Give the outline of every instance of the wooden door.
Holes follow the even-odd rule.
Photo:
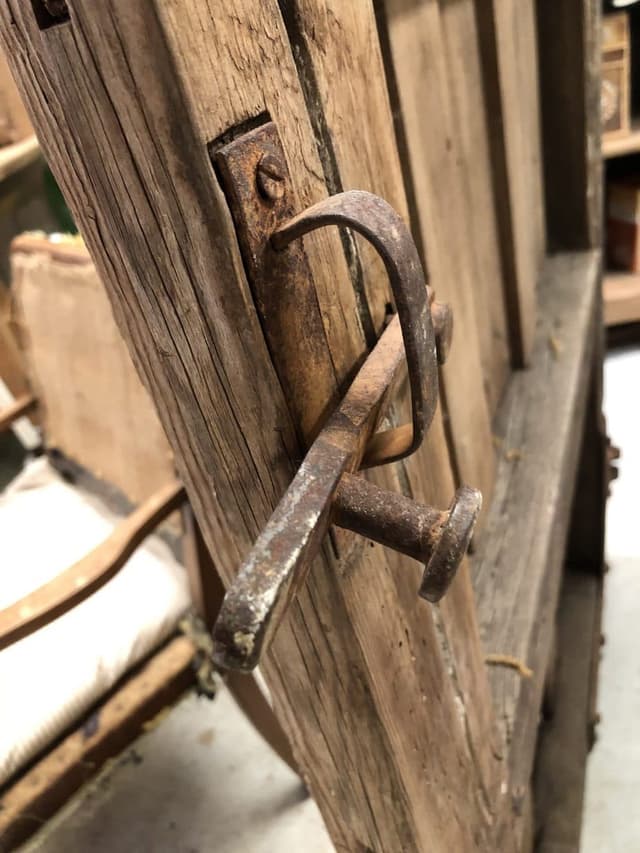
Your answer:
[[[293,476],[302,450],[297,441],[296,400],[286,397],[278,381],[244,270],[229,208],[209,155],[211,146],[268,117],[277,125],[292,180],[295,210],[351,187],[385,197],[412,226],[439,296],[453,303],[457,326],[452,359],[444,371],[444,399],[421,450],[402,463],[377,469],[372,476],[378,484],[444,508],[462,479],[491,495],[494,471],[490,421],[508,369],[509,352],[499,251],[474,228],[480,211],[491,235],[500,231],[492,194],[489,142],[482,103],[474,117],[483,142],[478,153],[461,131],[477,80],[458,59],[465,39],[479,68],[477,26],[472,1],[406,4],[304,0],[224,3],[177,0],[59,2],[7,0],[0,13],[0,34],[42,145],[104,281],[117,322],[157,408],[216,568],[228,584]],[[494,723],[468,568],[463,565],[442,605],[432,607],[416,597],[420,568],[406,557],[351,536],[340,558],[326,541],[262,665],[277,712],[338,851],[464,851],[489,849],[503,798],[503,762],[494,742]],[[338,397],[381,331],[391,298],[383,265],[364,243],[347,234],[325,229],[304,239],[324,329],[319,371]],[[419,96],[419,74],[431,75],[429,109],[442,115],[438,126],[408,117]],[[411,63],[418,33],[423,44],[423,70]],[[472,269],[480,257],[485,278],[475,293]],[[471,240],[459,242],[460,221],[472,224]],[[481,158],[474,168],[463,156],[465,150]],[[460,198],[473,176],[473,189],[464,205]]]

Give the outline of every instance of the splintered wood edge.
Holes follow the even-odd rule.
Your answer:
[[[12,849],[36,831],[87,781],[94,776],[106,761],[128,746],[144,729],[145,724],[179,697],[193,681],[192,663],[196,651],[192,642],[182,635],[172,639],[149,659],[139,671],[132,675],[87,718],[96,721],[95,730],[90,732],[87,720],[29,769],[4,791],[0,801],[0,849]]]

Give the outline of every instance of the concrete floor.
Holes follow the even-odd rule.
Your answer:
[[[190,853],[332,853],[333,848],[317,808],[294,773],[269,748],[243,716],[224,687],[213,702],[191,694],[110,766],[74,798],[63,811],[23,848],[31,853]]]
[[[31,853],[111,853],[116,850],[125,853],[279,853],[283,851],[330,853],[333,849],[316,807],[292,772],[271,752],[240,713],[225,689],[213,703],[190,696],[77,796],[26,848]],[[640,350],[615,353],[607,358],[605,404],[610,434],[623,453],[618,481],[614,485],[608,513],[608,557],[611,570],[607,578],[604,629],[606,638],[600,675],[600,706],[602,721],[589,764],[582,853],[640,853],[640,656],[637,649],[640,624],[640,521],[635,483],[640,479]]]
[[[605,409],[610,437],[622,452],[618,480],[613,483],[607,516],[607,557],[610,568],[605,585],[604,632],[606,638],[599,676],[599,709],[602,721],[598,728],[598,739],[589,759],[581,851],[585,853],[640,853],[640,522],[638,492],[640,480],[640,349],[615,352],[608,356],[605,367]]]

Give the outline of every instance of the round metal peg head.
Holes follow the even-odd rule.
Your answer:
[[[482,504],[482,495],[478,490],[464,485],[457,490],[433,547],[430,557],[426,564],[419,592],[421,597],[431,602],[438,602],[447,591],[468,548]]]

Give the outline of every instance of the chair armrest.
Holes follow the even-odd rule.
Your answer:
[[[28,394],[23,394],[12,403],[0,412],[0,433],[8,428],[18,419],[35,407],[37,401],[34,395]]]
[[[0,611],[0,651],[59,617],[87,598],[117,574],[138,546],[167,516],[181,505],[187,496],[181,483],[174,481],[155,493],[128,516],[122,520],[107,538],[80,560],[51,580],[6,608]]]

